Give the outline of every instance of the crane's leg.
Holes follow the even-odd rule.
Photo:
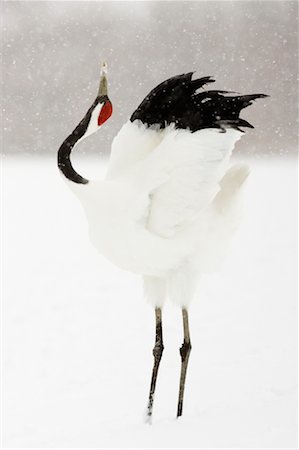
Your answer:
[[[154,398],[155,390],[159,365],[161,360],[164,347],[163,345],[162,322],[162,313],[161,308],[155,308],[156,326],[156,332],[155,345],[153,349],[154,363],[152,374],[150,389],[148,404],[147,411],[147,416],[146,421],[151,424],[151,420]]]
[[[183,402],[185,385],[186,375],[191,348],[190,335],[189,331],[188,312],[184,307],[182,310],[183,319],[184,337],[184,341],[180,349],[181,361],[181,373],[180,378],[179,395],[178,402],[177,417],[180,417],[182,415],[183,407]]]

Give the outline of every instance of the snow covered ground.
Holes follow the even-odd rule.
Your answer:
[[[152,427],[143,423],[152,365],[152,349],[154,342],[154,313],[143,299],[139,278],[116,268],[99,256],[89,243],[84,215],[79,205],[56,171],[55,158],[6,158],[4,162],[4,248],[3,345],[3,446],[9,448],[155,448],[297,448],[297,371],[296,236],[296,193],[297,169],[295,161],[282,159],[251,162],[252,171],[246,190],[244,221],[221,272],[204,277],[197,297],[190,310],[192,349],[186,389],[184,416],[179,420],[175,419],[180,367],[179,347],[182,341],[181,312],[170,304],[164,310],[165,350],[160,369]]]

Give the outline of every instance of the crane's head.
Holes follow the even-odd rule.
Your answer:
[[[100,81],[98,95],[84,117],[70,135],[65,140],[60,147],[58,153],[58,166],[59,168],[66,178],[73,182],[80,184],[86,184],[89,182],[76,172],[73,167],[70,160],[70,155],[72,150],[79,142],[97,131],[112,114],[112,105],[108,97],[107,78],[107,64],[103,63],[101,66]]]
[[[108,97],[108,93],[107,72],[107,63],[103,62],[101,67],[100,78],[100,82],[98,94],[99,104],[102,105],[99,111],[99,113],[97,119],[98,126],[101,126],[112,114],[112,105]]]
[[[100,79],[100,83],[97,97],[88,111],[86,115],[79,125],[81,129],[79,134],[81,134],[81,138],[85,138],[90,135],[96,132],[109,118],[112,114],[113,109],[112,104],[108,96],[107,69],[107,65],[104,61],[101,66]],[[75,129],[75,134],[77,134],[76,131]]]

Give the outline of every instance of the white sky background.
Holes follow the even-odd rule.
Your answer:
[[[61,143],[83,117],[97,94],[99,75],[99,60],[106,59],[109,65],[110,97],[114,106],[114,115],[100,133],[91,137],[80,146],[79,153],[89,152],[108,153],[114,136],[148,92],[161,81],[176,74],[196,70],[198,76],[213,75],[217,81],[212,87],[246,93],[268,93],[272,98],[259,100],[255,105],[244,111],[242,116],[256,127],[240,145],[243,154],[280,155],[284,156],[295,153],[297,146],[297,2],[289,1],[159,2],[27,2],[2,2],[4,17],[4,117],[4,154],[55,154]]]

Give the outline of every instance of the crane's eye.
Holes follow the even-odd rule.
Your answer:
[[[98,119],[98,126],[101,126],[112,114],[113,109],[110,101],[106,101],[101,110]]]

